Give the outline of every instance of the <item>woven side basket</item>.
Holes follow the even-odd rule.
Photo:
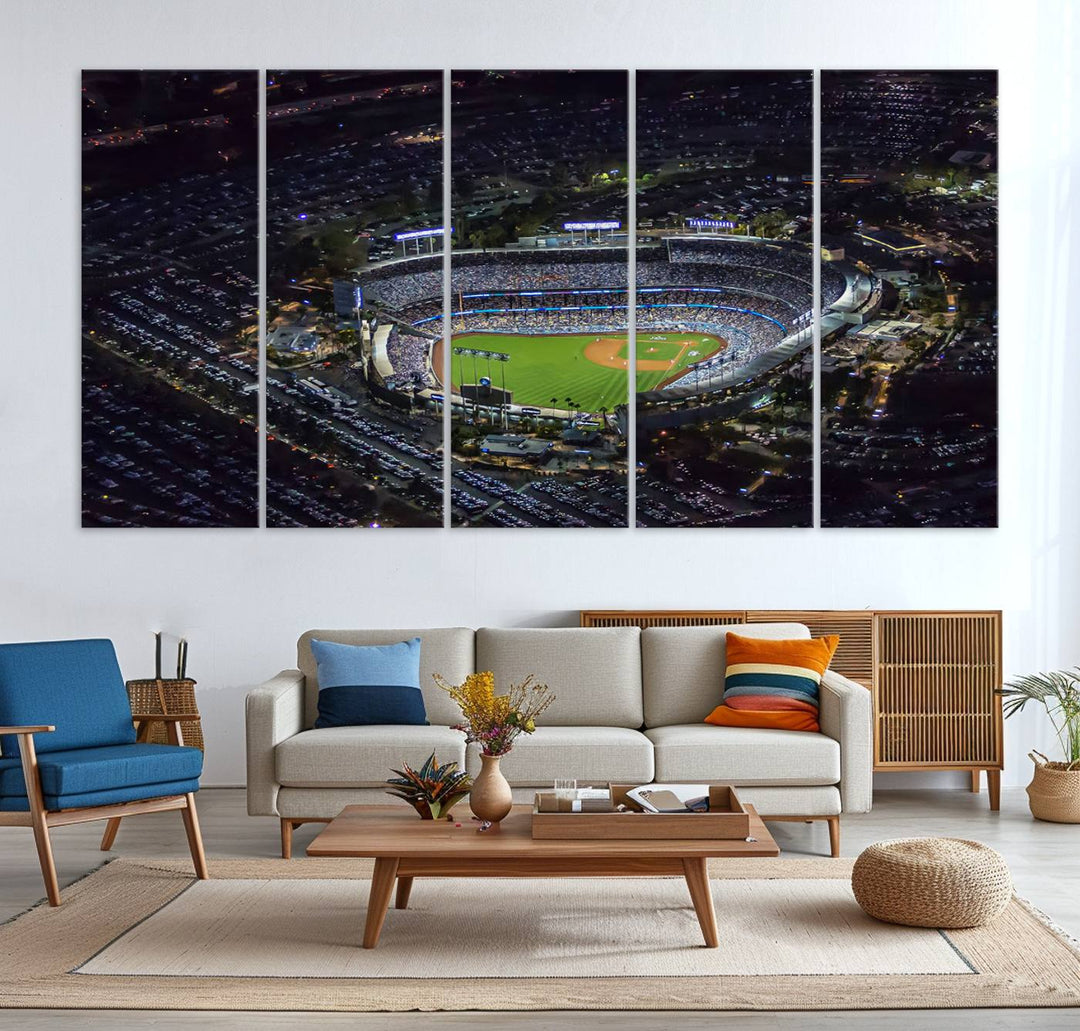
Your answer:
[[[157,679],[131,680],[126,683],[129,699],[134,716],[192,714],[199,713],[195,695],[196,682],[190,678],[180,679]],[[204,750],[204,740],[200,721],[183,721],[180,726],[184,744]],[[155,743],[168,743],[166,724],[155,722],[151,726],[148,741]]]
[[[1080,767],[1069,769],[1069,764],[1049,761],[1042,753],[1033,752],[1028,754],[1035,765],[1033,779],[1026,789],[1032,814],[1038,820],[1062,823],[1080,823]]]
[[[859,904],[869,915],[883,921],[902,925],[939,928],[960,928],[980,926],[993,920],[1007,907],[1013,892],[1010,873],[1002,856],[994,850],[977,842],[945,838],[912,838],[879,842],[863,851],[854,864],[852,875],[852,888]]]

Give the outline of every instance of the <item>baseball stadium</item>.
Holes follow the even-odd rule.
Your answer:
[[[381,386],[473,409],[496,411],[508,421],[525,417],[571,418],[588,412],[602,418],[628,402],[628,374],[633,365],[637,395],[650,402],[674,401],[715,392],[758,377],[812,344],[812,251],[807,244],[734,236],[675,236],[637,250],[636,355],[631,355],[628,334],[627,250],[617,246],[453,252],[450,383],[445,385],[441,256],[405,258],[372,267],[361,274],[366,310],[376,312],[370,339],[370,369]],[[848,262],[823,263],[821,286],[825,325],[866,304],[874,289],[867,276]]]

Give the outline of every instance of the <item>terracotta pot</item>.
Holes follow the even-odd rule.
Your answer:
[[[512,794],[510,786],[500,769],[500,756],[490,756],[481,754],[482,770],[475,779],[469,797],[469,804],[472,812],[478,819],[491,823],[498,823],[510,813],[512,806]]]
[[[1035,764],[1034,777],[1026,789],[1032,814],[1037,819],[1051,822],[1080,824],[1080,768],[1070,769],[1066,763],[1049,761],[1041,753],[1033,752],[1028,754]]]

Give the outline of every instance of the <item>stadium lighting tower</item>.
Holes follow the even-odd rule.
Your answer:
[[[505,385],[505,365],[510,359],[510,354],[493,352],[493,356],[496,361],[500,363],[501,381],[501,392],[500,399],[503,418],[503,426],[504,430],[508,429],[508,417],[509,405]]]

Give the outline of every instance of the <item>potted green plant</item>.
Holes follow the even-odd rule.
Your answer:
[[[464,771],[458,771],[456,761],[440,765],[434,751],[418,771],[403,762],[403,770],[393,770],[398,776],[387,781],[394,788],[387,793],[403,799],[415,808],[422,819],[435,820],[442,818],[449,819],[453,807],[470,793],[471,781]]]
[[[1008,718],[1023,710],[1030,701],[1044,706],[1061,746],[1065,761],[1050,761],[1044,754],[1034,751],[1028,753],[1035,765],[1034,777],[1027,789],[1032,814],[1037,819],[1055,822],[1080,823],[1080,668],[1023,675],[1008,682],[1002,690],[1004,716]]]

